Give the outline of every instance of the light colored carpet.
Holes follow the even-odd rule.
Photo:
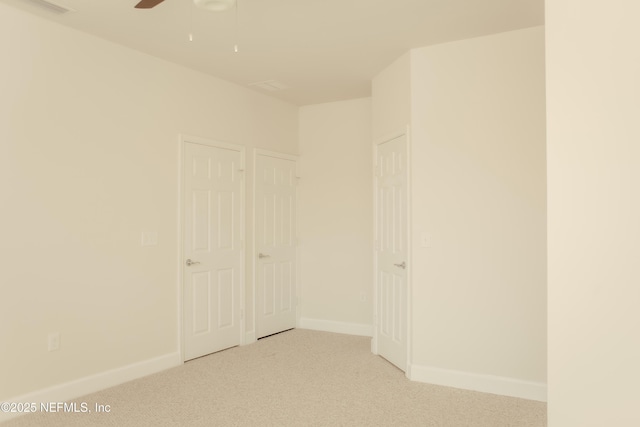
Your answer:
[[[251,345],[234,348],[188,362],[182,366],[80,398],[75,402],[86,402],[91,409],[95,403],[111,406],[111,413],[36,413],[11,420],[2,427],[35,426],[119,426],[398,426],[479,427],[546,427],[546,407],[544,403],[412,382],[406,379],[403,373],[383,359],[370,353],[370,338],[297,329],[269,337]]]

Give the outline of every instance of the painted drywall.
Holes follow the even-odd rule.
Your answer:
[[[409,126],[412,188],[411,259],[412,297],[409,306],[411,338],[409,377],[416,380],[541,400],[546,400],[546,209],[544,31],[542,27],[528,29],[416,49],[398,59],[373,79],[372,113],[374,143]]]
[[[640,380],[638,332],[640,324],[640,272],[638,268],[640,257],[640,191],[640,83],[640,55],[638,50],[640,5],[636,0],[614,0],[610,2],[555,0],[546,2],[548,157],[548,326],[549,340],[548,407],[549,427],[640,426],[638,384]]]
[[[375,143],[383,142],[398,133],[405,131],[411,119],[411,81],[410,54],[408,51],[388,66],[372,79],[372,136]]]
[[[298,111],[296,107],[21,12],[0,3],[0,49],[3,53],[0,71],[0,262],[0,344],[0,400],[178,352],[179,238],[178,214],[179,134],[183,133],[240,144],[260,148],[296,154]],[[60,351],[47,352],[47,335],[57,330],[61,333]],[[158,246],[141,247],[142,231],[158,232]],[[247,329],[252,330],[252,287],[248,286]],[[248,214],[247,242],[251,242],[251,222]],[[250,160],[247,181],[251,182]],[[251,211],[250,196],[246,207]]]
[[[538,27],[413,50],[411,54],[412,97],[413,311],[413,346],[412,361],[413,365],[541,383],[546,383],[546,228],[544,30]]]
[[[340,325],[348,331],[352,328],[370,333],[372,310],[372,157],[371,134],[371,98],[360,99],[300,107],[299,118],[300,170],[301,178],[298,189],[299,203],[299,223],[301,279],[301,314],[302,326],[313,327],[316,320],[316,326]]]

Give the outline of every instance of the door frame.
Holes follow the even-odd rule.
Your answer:
[[[406,239],[407,249],[406,257],[407,261],[406,276],[406,282],[407,290],[405,311],[406,319],[406,367],[405,376],[411,379],[412,321],[412,267],[413,263],[412,248],[412,166],[412,159],[410,125],[404,127],[374,140],[372,177],[373,181],[373,192],[374,222],[373,238],[374,244],[372,249],[373,263],[373,335],[371,343],[371,353],[378,355],[378,334],[379,330],[378,301],[378,272],[377,253],[379,245],[378,230],[378,154],[379,146],[394,139],[405,136],[406,140],[406,216],[407,232]]]
[[[253,329],[253,336],[257,338],[257,324],[258,320],[257,309],[257,264],[256,255],[257,239],[256,232],[257,228],[256,215],[256,192],[257,159],[259,155],[294,161],[296,166],[295,170],[297,180],[300,181],[299,156],[275,151],[255,148],[253,152],[252,213],[252,266],[253,318],[254,322]],[[295,196],[296,196],[295,211],[295,237],[296,247],[295,251],[296,257],[296,287],[296,297],[294,302],[295,306],[296,328],[300,326],[300,314],[299,303],[301,299],[301,283],[300,260],[299,237],[299,194],[298,185],[296,185]]]
[[[246,202],[246,148],[242,145],[185,134],[179,134],[178,174],[178,255],[178,284],[177,288],[178,300],[178,345],[181,361],[185,362],[184,323],[184,226],[184,199],[185,195],[184,186],[184,174],[185,148],[187,143],[202,145],[210,147],[238,151],[241,157],[241,170],[244,175],[241,190],[240,210],[242,218],[240,222],[242,249],[241,261],[240,294],[240,341],[241,345],[245,344],[245,317],[244,312],[245,288],[246,231]]]

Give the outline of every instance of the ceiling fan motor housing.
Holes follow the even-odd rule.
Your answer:
[[[211,11],[224,11],[232,8],[235,4],[237,0],[194,0],[194,2],[197,7]]]

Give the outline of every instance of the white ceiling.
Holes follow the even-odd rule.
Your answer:
[[[51,0],[75,10],[75,12],[59,15],[34,5],[30,0],[0,0],[6,3],[68,26],[244,86],[260,81],[275,80],[286,85],[288,89],[272,92],[256,89],[297,105],[304,105],[369,96],[371,78],[410,48],[424,46],[544,24],[544,0],[238,0],[238,27],[234,10],[215,13],[195,8],[191,0],[167,0],[150,10],[133,9],[138,0]],[[188,33],[193,33],[194,40],[190,43]],[[237,40],[239,53],[233,52]]]

